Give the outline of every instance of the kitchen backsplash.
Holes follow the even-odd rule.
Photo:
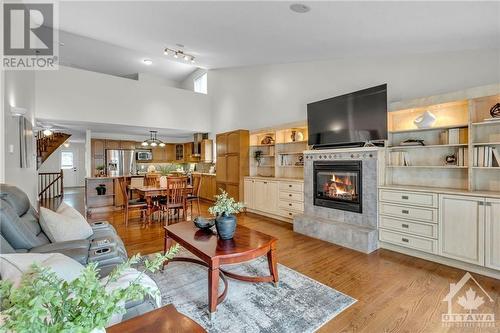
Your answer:
[[[211,166],[215,165],[211,163],[137,163],[137,168],[140,173],[144,173],[147,172],[149,166],[154,165],[157,171],[158,170],[162,167],[166,166],[170,166],[173,165],[183,169],[185,171],[189,171],[189,170],[207,173],[209,172]]]

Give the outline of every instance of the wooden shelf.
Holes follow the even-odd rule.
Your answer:
[[[280,166],[278,167],[285,168],[301,168],[305,167],[303,165],[299,166],[295,166],[293,165],[291,166]]]
[[[494,145],[500,145],[500,142],[484,142],[482,143],[473,143],[473,146],[479,146]]]
[[[276,145],[274,144],[261,144],[257,145],[252,145],[250,146],[251,148],[256,147],[271,147]]]
[[[500,118],[499,120],[490,121],[474,122],[470,124],[476,126],[493,125],[500,125]]]
[[[305,153],[301,152],[285,152],[281,153],[278,153],[278,155],[302,155]]]
[[[409,168],[407,169],[414,168],[429,168],[448,169],[466,169],[469,167],[465,166],[452,166],[454,165],[446,166],[443,165],[439,166],[430,166],[432,165],[425,166],[421,165],[407,166],[399,166],[387,165],[388,168]]]
[[[389,150],[396,150],[413,149],[432,148],[441,148],[460,147],[465,147],[469,144],[463,143],[465,144],[452,144],[434,145],[430,145],[420,146],[422,145],[416,146],[398,146],[388,147]]]
[[[402,130],[390,131],[387,133],[394,134],[403,133],[416,132],[429,131],[438,130],[442,130],[456,128],[464,128],[468,127],[468,124],[458,124],[456,125],[452,125],[435,127],[427,128],[420,128],[408,129]]]
[[[306,140],[302,140],[304,141],[295,141],[291,142],[275,143],[278,145],[285,145],[292,144],[305,143],[309,142]]]

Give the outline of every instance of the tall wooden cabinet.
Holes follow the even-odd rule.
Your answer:
[[[249,175],[249,132],[246,130],[238,130],[219,134],[216,137],[216,151],[217,155],[216,166],[216,175],[217,189],[221,188],[228,192],[228,194],[236,200],[243,200],[244,182],[244,177]]]

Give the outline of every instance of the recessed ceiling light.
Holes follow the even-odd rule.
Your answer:
[[[310,11],[311,9],[310,7],[304,4],[299,3],[295,3],[291,5],[290,4],[290,8],[293,12],[300,13],[306,13]]]
[[[147,65],[150,65],[154,62],[150,59],[145,59],[144,58],[143,63]]]

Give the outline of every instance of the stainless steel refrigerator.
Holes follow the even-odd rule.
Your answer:
[[[106,170],[108,176],[123,176],[136,175],[137,171],[135,156],[135,150],[125,149],[106,149]]]

